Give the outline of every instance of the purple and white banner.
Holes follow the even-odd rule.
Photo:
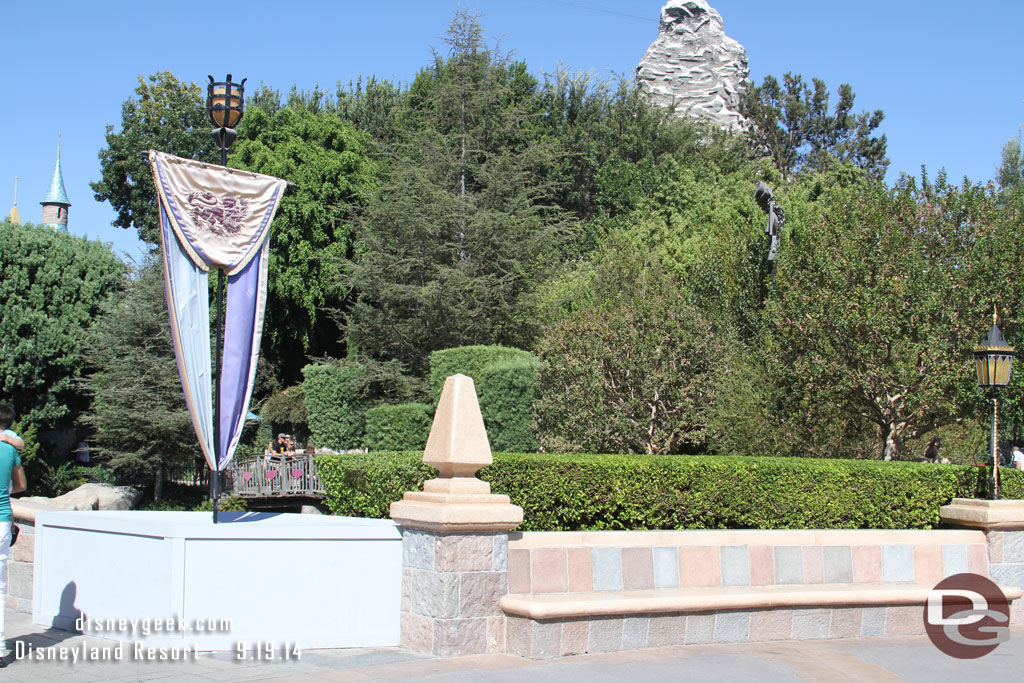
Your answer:
[[[261,339],[266,299],[270,226],[287,182],[278,178],[198,162],[150,150],[149,159],[159,199],[162,251],[172,335],[177,363],[190,416],[204,454],[211,468],[221,470],[230,462],[239,441],[252,390]],[[220,389],[219,443],[214,451],[213,434],[213,405],[209,305],[208,271],[220,269],[228,275]]]

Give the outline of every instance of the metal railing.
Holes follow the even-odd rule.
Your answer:
[[[314,456],[310,454],[300,454],[292,456],[249,456],[234,460],[230,468],[231,494],[242,497],[309,496],[323,496],[325,492],[314,463]]]

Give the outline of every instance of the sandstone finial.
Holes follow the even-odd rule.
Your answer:
[[[456,373],[446,379],[437,407],[433,423],[424,452],[423,461],[439,470],[440,478],[461,477],[473,477],[480,468],[492,464],[493,460],[472,377]]]
[[[491,495],[489,483],[476,478],[476,471],[491,464],[493,460],[473,381],[470,377],[460,374],[447,377],[436,411],[422,461],[439,470],[439,477],[424,482],[423,492],[406,492],[402,500],[391,503],[390,516],[404,526],[446,532],[508,530],[520,525],[523,518],[522,508],[512,505],[508,495]]]

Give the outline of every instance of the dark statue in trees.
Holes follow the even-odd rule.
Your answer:
[[[766,259],[771,263],[772,274],[774,275],[781,232],[784,228],[787,216],[783,208],[777,204],[772,188],[762,181],[758,181],[755,192],[755,198],[761,208],[767,215],[765,231],[769,236],[769,251]]]

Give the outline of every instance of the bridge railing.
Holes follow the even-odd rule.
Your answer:
[[[232,467],[232,484],[231,493],[241,497],[302,496],[323,496],[325,491],[315,466],[313,454],[299,454],[292,456],[250,456],[234,459]]]

